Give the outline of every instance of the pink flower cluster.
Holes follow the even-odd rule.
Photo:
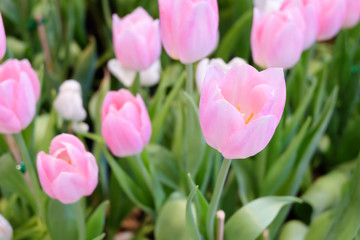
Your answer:
[[[302,51],[309,48],[316,40],[321,41],[325,41],[331,39],[343,28],[349,28],[354,26],[360,21],[360,1],[354,0],[278,0],[279,4],[270,4],[270,1],[261,1],[254,9],[253,23],[251,37],[251,46],[254,60],[256,64],[262,67],[277,67],[290,68],[295,65],[300,58]]]

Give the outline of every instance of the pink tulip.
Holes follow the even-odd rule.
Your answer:
[[[143,8],[139,7],[130,14],[121,19],[115,14],[113,16],[113,43],[116,57],[122,66],[129,69],[139,71],[147,69],[160,57],[161,51],[161,44],[159,22],[158,20],[154,20]]]
[[[305,22],[304,41],[304,49],[308,49],[312,45],[315,43],[317,35],[318,35],[319,27],[319,19],[321,8],[320,4],[319,4],[318,0],[285,0],[281,8],[281,11],[287,11],[288,9],[295,8],[299,9],[303,16]]]
[[[345,1],[347,4],[345,18],[343,25],[344,28],[350,28],[356,26],[360,19],[360,1],[358,0],[347,0]]]
[[[149,142],[151,134],[151,122],[146,107],[142,98],[139,94],[135,97],[127,90],[121,89],[118,91],[111,91],[106,96],[102,108],[102,134],[109,148],[113,154],[119,157],[124,157],[140,153]]]
[[[46,194],[53,198],[57,199],[62,203],[67,204],[77,202],[81,197],[91,195],[97,186],[98,180],[98,168],[95,157],[91,153],[86,151],[84,144],[75,136],[68,134],[62,134],[57,136],[51,141],[49,155],[41,151],[37,156],[37,168],[41,185]]]
[[[5,56],[6,50],[6,36],[4,27],[1,12],[0,15],[0,60]]]
[[[323,41],[328,40],[334,37],[340,30],[343,24],[345,18],[346,10],[346,0],[317,0],[321,6],[319,26],[319,32],[316,40]]]
[[[17,133],[26,128],[30,123],[35,115],[36,107],[36,103],[39,98],[40,92],[40,85],[39,80],[35,72],[32,68],[28,60],[21,60],[21,61],[13,59],[14,60],[8,60],[0,66],[0,133],[9,134]]]
[[[286,95],[286,90],[284,74],[282,69],[276,68],[272,68],[259,72],[247,63],[233,68],[229,72],[225,73],[215,67],[210,67],[206,75],[201,94],[199,110],[200,123],[205,139],[210,146],[218,150],[226,158],[232,159],[245,158],[255,155],[266,147],[273,135],[282,115],[285,103]]]
[[[203,58],[211,53],[216,48],[218,39],[218,30],[219,20],[218,5],[216,0],[159,0],[161,34],[164,47],[167,53],[174,59],[179,59],[182,63],[186,64],[195,62]]]
[[[290,68],[295,65],[301,56],[304,44],[304,37],[305,23],[302,15],[299,9],[293,8],[286,11],[274,11],[267,14],[254,7],[253,22],[251,36],[251,46],[253,58],[256,64],[262,67],[275,67]]]

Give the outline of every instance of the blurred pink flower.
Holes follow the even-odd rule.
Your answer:
[[[31,66],[28,60],[20,60],[13,59],[5,61],[0,67],[0,133],[9,134],[17,133],[26,128],[30,123],[35,115],[36,107],[36,103],[39,98],[40,92],[40,84],[36,73]]]
[[[218,40],[218,30],[219,20],[218,5],[216,0],[159,0],[160,18],[160,23],[161,35],[164,47],[169,56],[175,59],[179,59],[182,63],[186,64],[195,62],[210,54],[216,48]]]
[[[5,56],[6,50],[6,36],[4,27],[1,12],[0,15],[0,60]]]
[[[318,0],[285,0],[280,10],[283,11],[287,11],[288,9],[295,8],[299,9],[303,16],[305,22],[304,41],[304,49],[308,49],[310,47],[315,43],[317,35],[318,35],[319,27],[319,19],[321,10],[321,6]]]
[[[320,5],[319,30],[318,37],[317,35],[317,40],[322,41],[328,40],[336,36],[340,30],[344,22],[346,11],[346,0],[317,0]]]
[[[139,7],[130,14],[121,19],[115,14],[113,16],[113,39],[114,49],[116,57],[122,66],[128,69],[139,71],[147,69],[160,57],[161,51],[161,41],[160,37],[159,20],[154,20],[143,8]]]
[[[51,142],[49,155],[41,151],[37,156],[37,168],[41,185],[46,194],[53,198],[57,199],[61,202],[65,204],[77,202],[81,197],[91,195],[95,189],[98,183],[98,168],[95,157],[91,153],[86,151],[84,144],[75,136],[68,134],[62,134],[55,137]]]
[[[358,24],[358,23],[360,19],[360,1],[358,0],[346,0],[346,12],[344,21],[343,26],[345,28],[349,28],[353,27]]]
[[[211,67],[207,72],[201,94],[199,110],[200,122],[205,139],[210,146],[218,150],[226,158],[232,159],[245,158],[255,155],[266,147],[273,135],[282,115],[285,103],[286,95],[286,88],[283,70],[279,68],[272,68],[259,72],[247,63],[233,68],[229,72],[225,73],[215,67]]]
[[[299,9],[295,8],[292,8],[286,11],[273,11],[267,14],[254,7],[253,24],[251,34],[251,46],[253,58],[256,64],[262,67],[273,67],[290,68],[295,65],[300,58],[303,50],[305,25],[304,19]]]
[[[102,108],[102,134],[109,148],[114,155],[120,157],[124,157],[140,153],[143,150],[144,146],[148,144],[150,139],[152,129],[150,119],[146,107],[142,98],[139,94],[135,97],[127,90],[121,89],[118,91],[111,91],[106,96]]]

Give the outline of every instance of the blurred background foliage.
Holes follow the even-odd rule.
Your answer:
[[[275,220],[268,226],[269,236],[265,236],[263,228],[253,229],[259,239],[359,239],[360,184],[359,180],[360,106],[359,102],[360,60],[360,24],[353,29],[341,31],[336,38],[330,41],[316,44],[304,53],[301,59],[295,67],[286,71],[287,99],[284,115],[274,136],[267,148],[251,159],[233,161],[231,170],[226,183],[220,208],[224,210],[228,220],[240,208],[256,199],[268,196],[296,196],[304,200],[304,204],[284,205],[274,213]],[[89,112],[87,121],[92,132],[100,134],[100,111],[102,100],[108,90],[123,87],[119,81],[110,77],[106,68],[107,61],[114,57],[112,42],[111,15],[115,13],[122,17],[141,5],[154,17],[158,17],[157,0],[1,0],[0,5],[7,36],[7,58],[28,58],[39,73],[43,87],[38,117],[23,133],[34,156],[39,150],[46,150],[53,136],[68,129],[67,124],[60,121],[52,107],[52,103],[60,84],[67,79],[76,79],[82,84],[84,105]],[[137,183],[142,194],[138,200],[146,207],[157,212],[155,216],[137,215],[138,224],[134,229],[137,239],[153,238],[154,232],[159,239],[174,239],[172,235],[177,228],[179,239],[189,239],[186,230],[185,218],[174,218],[174,215],[183,213],[187,209],[186,200],[194,185],[200,185],[195,195],[196,228],[203,234],[205,222],[200,210],[207,210],[207,201],[211,196],[222,158],[216,151],[206,145],[196,117],[192,135],[185,135],[185,119],[190,110],[197,114],[197,102],[191,110],[186,108],[190,100],[182,91],[184,80],[184,66],[170,59],[164,51],[161,57],[163,70],[160,84],[156,87],[140,90],[145,99],[153,125],[153,134],[151,143],[143,154],[143,158],[154,162],[155,171],[162,186],[164,195],[158,204],[142,186],[141,181]],[[1,197],[0,212],[10,220],[15,230],[15,239],[38,239],[59,236],[65,232],[70,235],[65,239],[76,239],[75,215],[70,206],[59,204],[51,200],[48,204],[48,216],[57,215],[59,222],[49,219],[48,227],[49,235],[38,216],[34,216],[28,206],[34,204],[11,160],[4,139],[0,136],[0,152],[1,156],[0,177]],[[104,226],[109,240],[121,230],[129,230],[123,223],[135,206],[124,188],[118,184],[118,177],[109,170],[101,145],[96,141],[86,141],[100,164],[100,182],[96,193],[86,201],[85,214],[87,221],[87,239],[102,239],[103,228],[93,226]],[[242,57],[251,64],[250,37],[253,4],[251,0],[220,0],[219,4],[220,14],[220,44],[211,57],[220,57],[227,61],[236,56]],[[225,233],[226,239],[238,239],[234,232],[229,223]],[[120,166],[133,176],[128,162],[120,161]],[[61,219],[67,222],[57,234],[57,225],[62,223]],[[105,211],[109,203],[110,210]]]

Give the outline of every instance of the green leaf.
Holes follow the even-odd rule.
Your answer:
[[[308,231],[308,227],[303,223],[300,221],[296,220],[292,220],[285,224],[283,228],[279,237],[279,240],[290,240],[288,239],[295,240],[304,240],[307,232]]]
[[[285,206],[294,203],[301,203],[302,200],[294,197],[275,197],[265,197],[257,199],[251,202],[243,207],[239,210],[229,219],[225,225],[225,239],[228,240],[238,239],[245,240],[255,240],[269,225],[275,218],[281,209]]]
[[[49,199],[47,213],[47,222],[48,222],[47,226],[52,240],[65,240],[63,239],[72,240],[78,240],[78,227],[76,218],[76,214],[74,210],[74,206],[71,204],[62,204],[57,200],[53,199]]]
[[[161,209],[155,224],[155,239],[160,240],[187,240],[192,239],[187,230],[186,223],[186,202],[187,204],[186,198],[181,194],[175,191],[169,198]]]
[[[325,236],[330,227],[330,225],[333,219],[334,219],[335,213],[332,209],[321,214],[317,217],[314,220],[311,224],[305,237],[305,240],[325,240]]]
[[[5,154],[0,157],[0,185],[2,188],[6,188],[8,190],[16,193],[24,199],[35,209],[35,203],[31,192],[30,191],[28,184],[27,184],[23,174],[18,170],[16,168],[16,164],[10,154]]]
[[[91,88],[92,83],[94,79],[94,76],[96,68],[96,62],[97,58],[96,49],[96,43],[95,39],[91,39],[89,44],[82,53],[79,57],[79,58],[75,67],[75,71],[73,76],[73,80],[74,79],[80,82],[82,87],[82,93],[84,104],[85,106],[87,102],[87,101]]]
[[[244,160],[234,161],[232,163],[232,169],[236,172],[235,176],[238,184],[238,193],[241,201],[243,205],[244,205],[255,199],[257,195],[258,190],[258,186],[255,175],[254,168],[254,162],[249,159],[242,159]]]
[[[100,235],[103,231],[105,224],[105,217],[107,206],[109,205],[109,201],[105,201],[100,204],[92,214],[87,221],[86,226],[86,239],[89,240],[93,239]]]
[[[195,186],[193,190],[191,192],[187,200],[186,207],[186,223],[187,229],[189,232],[191,236],[191,239],[197,240],[201,240],[202,238],[197,225],[195,218],[193,214],[192,207],[192,201],[198,189],[198,186]]]
[[[103,240],[106,236],[105,232],[104,234],[103,232],[102,234],[92,239],[93,240]]]

